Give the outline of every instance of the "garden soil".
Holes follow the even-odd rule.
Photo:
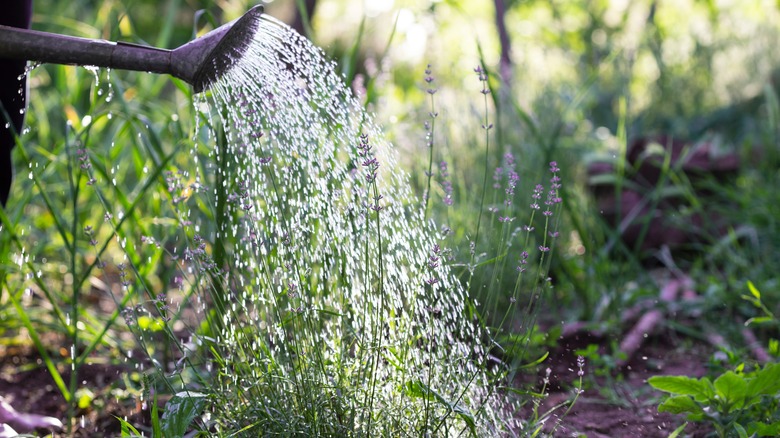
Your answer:
[[[549,395],[539,407],[539,412],[545,412],[557,405],[561,405],[545,423],[544,429],[548,432],[554,429],[553,437],[617,438],[624,437],[666,437],[684,421],[683,417],[656,412],[660,394],[652,390],[645,382],[652,375],[674,375],[703,376],[707,370],[703,367],[709,354],[704,347],[680,348],[677,340],[662,336],[652,337],[628,365],[618,373],[596,376],[596,364],[585,362],[586,377],[584,391],[568,414],[560,419],[574,390],[573,384],[577,379],[576,351],[598,340],[586,335],[576,336],[561,340],[536,376],[524,376],[523,380],[538,379],[540,383],[548,366],[551,370],[550,375]],[[76,411],[75,437],[120,436],[120,424],[116,417],[125,418],[133,425],[149,425],[149,412],[125,387],[131,369],[116,364],[94,363],[85,366],[79,374],[80,387],[88,388],[95,396],[89,407]],[[18,411],[47,415],[62,419],[67,416],[67,404],[31,345],[6,346],[0,346],[0,392]],[[697,425],[689,424],[685,431],[688,436],[703,437],[710,431]],[[39,430],[40,435],[51,436],[44,430]],[[63,378],[68,382],[69,374],[64,373]]]

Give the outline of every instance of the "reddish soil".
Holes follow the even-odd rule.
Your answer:
[[[31,347],[23,346],[0,346],[0,395],[19,412],[44,415],[64,420],[68,415],[66,402],[47,369]],[[76,410],[72,436],[84,437],[120,436],[120,423],[115,417],[126,418],[133,424],[138,424],[142,418],[140,407],[137,402],[127,396],[122,383],[124,367],[110,364],[95,363],[85,365],[78,373],[79,387],[89,388],[94,393],[94,398],[89,408]],[[46,430],[38,430],[42,435],[55,437],[68,436],[60,432],[52,434]],[[67,386],[70,378],[69,370],[59,369]]]
[[[646,383],[648,378],[655,375],[681,375],[700,377],[707,373],[704,365],[707,361],[709,347],[700,346],[684,350],[676,346],[674,341],[666,336],[649,338],[638,353],[618,372],[609,373],[602,370],[594,370],[598,365],[586,362],[585,367],[584,390],[569,413],[560,422],[555,429],[554,436],[598,438],[613,438],[630,437],[643,438],[666,437],[685,421],[683,416],[657,412],[657,406],[662,394],[654,390]],[[590,344],[600,345],[599,354],[610,354],[603,345],[610,342],[587,334],[581,334],[562,340],[543,366],[551,367],[550,394],[538,412],[544,412],[555,406],[570,400],[575,390],[572,385],[577,381],[577,360],[575,351],[586,347]],[[688,424],[684,436],[705,437],[710,430],[698,424]],[[558,416],[553,416],[543,430],[549,432],[558,420]],[[567,408],[556,409],[557,415],[562,415]]]
[[[658,413],[656,408],[660,394],[652,390],[645,382],[648,377],[658,374],[700,376],[705,375],[706,347],[697,347],[685,350],[676,347],[672,339],[661,336],[649,339],[633,360],[619,373],[609,376],[595,377],[596,364],[585,363],[585,389],[572,409],[557,425],[553,436],[598,438],[643,437],[666,437],[685,420],[680,416]],[[123,367],[113,364],[88,364],[79,373],[80,386],[90,388],[96,395],[90,408],[76,411],[75,437],[120,436],[120,423],[115,417],[127,418],[133,425],[148,424],[148,411],[143,411],[139,403],[123,389]],[[34,350],[29,347],[12,347],[0,346],[0,394],[19,411],[47,415],[62,419],[67,418],[67,406],[42,362],[36,358]],[[576,350],[591,344],[605,345],[604,340],[585,334],[581,334],[562,340],[541,368],[551,367],[549,395],[538,411],[543,412],[570,399],[573,391],[572,385],[577,379]],[[704,437],[709,430],[690,423],[686,429],[687,436]],[[564,405],[546,423],[544,429],[549,433],[566,409]],[[42,435],[50,436],[46,430],[39,430]],[[65,371],[63,378],[68,382],[69,374]],[[602,346],[602,354],[609,354]],[[66,435],[54,433],[54,437]]]

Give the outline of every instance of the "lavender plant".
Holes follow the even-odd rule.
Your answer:
[[[307,41],[278,22],[264,22],[246,56],[215,87],[207,104],[214,110],[203,115],[196,138],[219,143],[223,137],[216,126],[224,126],[224,148],[213,149],[209,162],[234,161],[239,164],[207,168],[222,186],[201,194],[204,203],[225,206],[225,220],[217,235],[233,243],[229,270],[214,264],[201,243],[185,252],[185,272],[213,272],[192,283],[204,299],[224,291],[224,311],[218,314],[218,330],[197,339],[208,351],[202,357],[214,365],[206,388],[212,401],[200,426],[215,429],[219,434],[270,432],[311,434],[390,435],[401,433],[443,435],[508,433],[516,427],[509,400],[493,387],[485,368],[486,355],[481,328],[465,316],[466,293],[442,260],[442,250],[420,204],[407,183],[408,177],[396,164],[395,153],[320,52]]]

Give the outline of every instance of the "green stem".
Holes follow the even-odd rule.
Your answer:
[[[70,189],[73,213],[72,212],[71,235],[71,239],[69,247],[70,265],[70,272],[73,278],[77,278],[77,264],[76,260],[77,250],[78,205],[79,181],[81,173],[77,176],[74,175],[74,170],[71,156],[67,160],[68,180]],[[78,383],[78,369],[76,366],[76,352],[78,348],[79,337],[78,334],[78,319],[79,308],[78,304],[79,296],[79,284],[74,282],[72,286],[71,310],[70,319],[67,329],[71,339],[71,349],[70,354],[71,366],[71,370],[69,386],[69,393],[75,394]],[[69,434],[72,430],[72,420],[75,414],[75,397],[73,397],[68,404],[68,419],[67,430]],[[78,178],[74,182],[74,177]]]
[[[489,112],[488,108],[487,95],[484,96],[485,110],[485,121],[483,128],[485,131],[485,145],[484,168],[484,172],[482,189],[479,212],[474,241],[478,245],[481,223],[484,207],[484,201],[487,189],[487,185],[489,169],[489,160],[490,138],[489,132],[490,128],[489,121]]]
[[[433,154],[435,122],[436,116],[434,98],[434,93],[429,92],[431,109],[430,114],[431,119],[430,124],[430,130],[428,136],[429,159],[427,175],[427,187],[425,193],[424,219],[427,223],[429,201],[431,197],[431,183],[433,172],[432,173],[433,159]]]

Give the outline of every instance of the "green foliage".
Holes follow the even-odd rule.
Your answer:
[[[761,293],[751,281],[747,281],[747,285],[750,295],[742,295],[743,299],[748,302],[761,311],[762,315],[750,318],[745,323],[746,326],[753,324],[771,323],[776,325],[776,324],[780,323],[780,319],[775,316],[774,314],[762,301]],[[773,350],[777,350],[776,346]]]
[[[609,353],[600,352],[600,346],[596,344],[590,344],[584,349],[575,350],[575,354],[585,357],[588,361],[596,376],[607,377],[611,377],[618,369],[618,363],[627,359],[625,353],[621,352],[616,341],[612,340],[609,346]]]
[[[121,426],[121,438],[134,438],[143,436],[140,431],[131,424],[131,423],[124,419],[119,417],[115,417],[119,422]]]
[[[705,422],[713,425],[721,437],[732,436],[776,436],[780,431],[780,363],[773,363],[747,373],[739,369],[725,372],[713,380],[706,377],[698,379],[685,376],[655,376],[648,379],[648,383],[654,388],[670,394],[658,407],[659,412],[667,412],[675,414],[686,414],[688,420],[696,422]]]
[[[191,428],[193,420],[202,413],[207,404],[206,395],[192,392],[181,392],[174,395],[165,405],[165,410],[162,417],[160,431],[162,437],[171,437],[182,436]]]

